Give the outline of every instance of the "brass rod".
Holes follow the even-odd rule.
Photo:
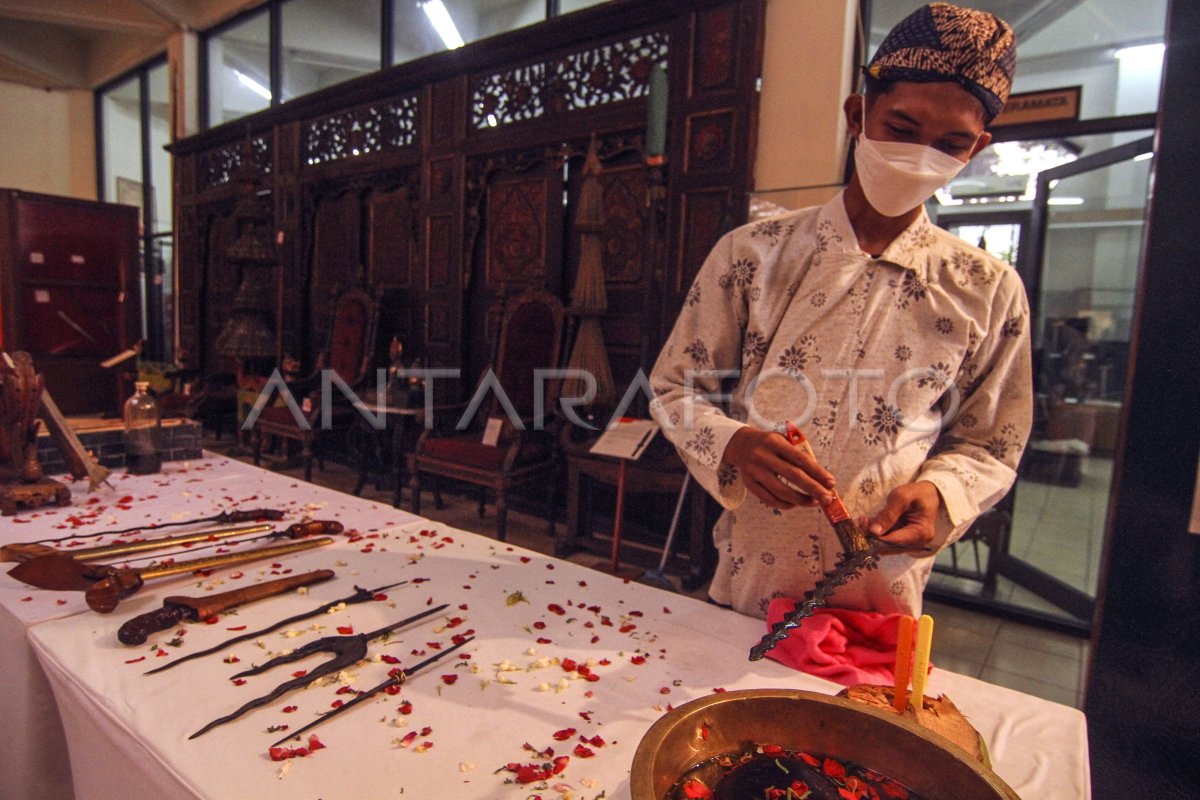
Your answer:
[[[333,542],[332,537],[322,537],[317,539],[295,542],[250,550],[240,553],[233,553],[199,559],[195,559],[143,568],[135,571],[145,580],[200,570],[211,569],[238,564],[258,559],[274,557],[326,545]]]
[[[126,542],[75,549],[58,548],[62,554],[81,561],[102,559],[108,556],[136,553],[212,540],[272,531],[275,526],[268,524],[256,524],[203,531],[169,537],[131,542]]]

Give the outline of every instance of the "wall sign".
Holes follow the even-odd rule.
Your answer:
[[[1013,125],[1058,120],[1074,120],[1079,118],[1081,91],[1081,86],[1014,94],[1010,95],[1003,109],[993,122],[991,128]]]

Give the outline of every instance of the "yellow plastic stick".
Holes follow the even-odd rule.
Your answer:
[[[919,711],[922,707],[925,688],[927,677],[932,640],[934,621],[929,615],[922,615],[918,623],[912,681],[913,688],[911,702],[914,708]]]
[[[908,686],[911,673],[911,661],[913,649],[913,632],[914,620],[909,616],[905,615],[900,618],[898,628],[896,654],[894,666],[894,682],[893,705],[896,711],[901,712],[905,710],[908,699]]]

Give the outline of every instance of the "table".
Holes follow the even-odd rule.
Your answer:
[[[619,479],[620,459],[594,455],[582,450],[565,450],[568,469],[567,510],[567,526],[556,543],[556,555],[565,556],[582,549],[608,556],[608,545],[592,537],[593,502],[590,484],[593,480],[616,487]],[[673,509],[685,475],[683,464],[672,451],[665,455],[651,451],[638,460],[626,462],[625,495],[643,493],[668,495]],[[709,539],[709,530],[706,524],[706,492],[693,482],[687,497],[688,569],[682,579],[683,587],[689,591],[702,585],[707,576],[705,555]]]
[[[112,617],[80,612],[41,621],[24,629],[63,715],[76,798],[185,798],[525,798],[538,790],[505,781],[504,765],[538,760],[523,744],[572,756],[566,770],[554,780],[571,786],[575,797],[628,798],[631,757],[643,733],[668,708],[720,688],[794,687],[833,693],[837,686],[768,661],[748,663],[745,653],[763,631],[763,621],[420,518],[399,519],[392,509],[342,495],[319,512],[373,522],[361,537],[279,559],[277,567],[246,568],[150,587],[125,602]],[[276,669],[239,685],[227,680],[237,669],[341,628],[365,632],[441,602],[449,604],[445,612],[371,645],[372,657],[342,677],[355,688],[375,685],[392,666],[376,659],[385,653],[407,664],[472,631],[475,638],[456,655],[413,677],[396,696],[379,696],[316,729],[324,748],[302,758],[271,761],[267,745],[283,734],[267,728],[285,724],[295,729],[349,696],[332,684],[300,690],[191,741],[188,734],[318,660]],[[997,772],[1026,797],[1086,798],[1090,795],[1085,720],[1079,711],[938,669],[931,676],[930,691],[948,694],[989,740]],[[178,648],[167,643],[177,632],[158,634],[146,647],[126,648],[116,642],[114,629],[128,616],[156,608],[166,593],[198,593],[269,577],[271,571],[333,567],[338,579],[243,608],[211,625],[189,624]],[[229,629],[258,626],[348,593],[353,584],[371,587],[407,579],[379,601],[350,606],[320,621],[321,631],[305,625],[231,648],[226,657],[210,656],[150,677],[143,670],[234,635]],[[220,473],[247,487],[260,470],[228,463],[183,487],[220,499],[230,484],[209,486]],[[275,499],[291,493],[302,507],[321,491],[269,473],[253,484]],[[597,680],[583,678],[579,664]]]
[[[351,404],[361,416],[355,419],[351,432],[355,446],[358,450],[359,474],[353,494],[359,496],[367,481],[372,467],[384,464],[384,459],[376,456],[374,442],[379,433],[390,427],[390,463],[394,482],[393,507],[400,508],[405,477],[405,463],[408,452],[415,441],[414,430],[408,423],[424,416],[423,406],[400,406],[389,404],[377,407],[377,390],[370,390],[361,398],[355,397]],[[380,416],[385,426],[382,430],[375,427]],[[372,461],[379,462],[374,466]]]
[[[176,521],[207,516],[235,507],[277,507],[290,512],[282,522],[288,524],[305,515],[336,517],[365,531],[417,519],[414,515],[301,482],[212,454],[199,461],[165,462],[161,474],[134,477],[117,470],[109,477],[114,488],[102,487],[89,496],[86,481],[72,482],[72,505],[64,508],[43,508],[0,519],[0,544],[61,536],[77,530],[81,535],[159,521]],[[77,592],[41,592],[0,574],[0,675],[6,676],[5,723],[0,728],[0,798],[19,800],[63,800],[71,797],[71,781],[63,729],[50,687],[28,643],[28,630],[39,623],[76,615],[96,617]],[[159,596],[188,584],[187,578],[158,581],[143,590]],[[187,526],[166,528],[162,534],[187,532]]]

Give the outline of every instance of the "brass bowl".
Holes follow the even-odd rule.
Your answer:
[[[631,800],[663,800],[676,781],[695,765],[719,754],[741,752],[756,744],[771,744],[855,762],[900,782],[927,800],[1020,800],[1017,794],[998,776],[946,738],[901,717],[846,699],[799,690],[755,689],[718,693],[687,702],[664,715],[647,731],[636,750],[631,770]],[[708,739],[702,738],[702,724],[708,724]]]

